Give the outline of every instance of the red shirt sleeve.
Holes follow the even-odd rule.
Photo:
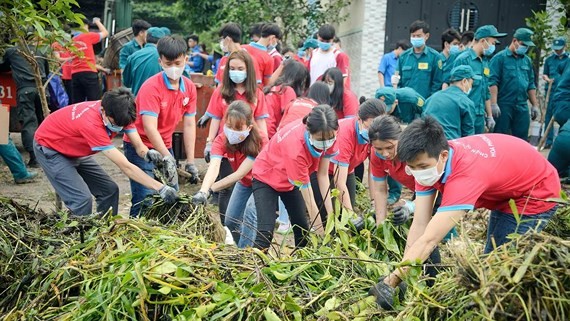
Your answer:
[[[94,124],[90,120],[91,126],[83,126],[80,128],[80,132],[92,151],[101,151],[108,150],[114,148],[114,146],[105,128],[98,124]]]
[[[343,95],[343,110],[344,118],[356,117],[358,111],[359,105],[358,99],[352,91],[345,89]]]
[[[278,101],[278,98],[276,94],[270,91],[265,97],[265,104],[268,111],[269,116],[266,120],[268,133],[269,137],[272,137],[276,132],[278,125],[279,121],[282,116],[280,108]]]
[[[129,133],[134,132],[136,131],[136,127],[134,122],[124,127],[123,130],[124,133]]]
[[[336,67],[342,72],[343,76],[344,77],[348,77],[349,73],[349,58],[347,54],[343,52],[340,52],[336,57]]]
[[[386,175],[385,161],[380,158],[376,153],[378,153],[376,151],[372,151],[370,157],[370,169],[372,177],[372,180],[377,181],[383,181],[386,179],[387,173]]]
[[[82,41],[92,43],[90,44],[95,44],[100,42],[102,37],[101,38],[101,34],[97,32],[89,32],[82,35],[84,36],[81,39]]]
[[[224,114],[225,103],[221,95],[221,87],[217,87],[214,91],[209,102],[207,109],[206,114],[215,119],[220,120],[223,118]]]
[[[151,86],[145,86],[144,83],[136,98],[137,111],[139,115],[148,115],[156,117],[160,116],[159,115],[161,110],[160,106],[162,99],[160,95],[158,94],[156,90],[145,90]]]
[[[337,140],[335,145],[339,146],[339,151],[338,155],[333,158],[332,162],[336,164],[341,167],[349,167],[350,161],[354,155],[355,145],[355,140],[353,136],[349,126],[342,126],[342,132],[337,133]]]
[[[217,135],[212,144],[211,155],[211,157],[216,158],[220,158],[224,157],[227,153],[225,141],[226,141],[225,135],[223,133],[219,133],[221,134]]]
[[[450,177],[445,184],[445,189],[442,196],[442,201],[438,211],[439,212],[458,210],[464,210],[468,211],[474,209],[476,203],[479,198],[487,188],[487,186],[483,180],[479,179],[473,175],[469,176],[465,175],[458,175],[460,176]],[[469,192],[465,193],[465,186],[469,186]]]
[[[195,84],[189,79],[185,78],[184,77],[185,83],[185,87],[187,95],[189,99],[186,103],[185,108],[185,112],[184,116],[194,116],[196,115],[197,105],[197,92]]]
[[[266,55],[270,58],[266,60],[265,65],[262,72],[262,83],[265,85],[267,85],[271,76],[272,76],[274,69],[274,63],[272,58],[270,57],[272,56]]]
[[[255,107],[254,116],[255,120],[268,118],[269,117],[269,113],[268,113],[265,101],[265,96],[262,91],[258,88],[256,93],[257,99],[257,103]]]
[[[305,151],[291,150],[289,154],[292,157],[286,157],[284,158],[287,175],[289,182],[293,185],[300,188],[306,188],[310,186],[310,174],[308,169],[311,167],[310,160],[307,159],[307,154]]]
[[[279,55],[274,55],[273,57],[272,55],[273,61],[273,72],[274,72],[278,69],[281,64],[283,60],[283,58]]]
[[[215,79],[220,85],[223,81],[223,76],[226,65],[227,60],[227,56],[223,56],[220,61],[218,69],[215,76]]]

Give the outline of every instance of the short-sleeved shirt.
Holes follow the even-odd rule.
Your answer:
[[[310,143],[309,138],[309,134],[304,124],[299,120],[288,125],[274,135],[267,145],[258,156],[255,162],[252,172],[254,178],[270,186],[275,190],[279,192],[285,192],[293,190],[295,187],[302,188],[306,188],[310,187],[310,174],[317,171],[320,160],[324,157],[329,158],[336,156],[338,152],[337,143],[324,152],[316,150]]]
[[[351,118],[349,119],[345,119],[339,120],[339,127],[337,137],[337,143],[339,150],[339,154],[331,159],[331,164],[329,168],[329,174],[334,174],[334,168],[333,163],[340,167],[348,167],[348,174],[353,173],[355,168],[363,162],[369,157],[370,149],[370,145],[359,133],[359,127],[357,118]]]
[[[75,57],[72,61],[71,75],[80,72],[97,72],[96,67],[96,63],[93,45],[98,43],[101,41],[102,37],[101,33],[91,32],[83,33],[78,35],[73,38],[74,46],[80,51],[84,53],[84,57]]]
[[[411,87],[424,97],[427,98],[441,89],[443,81],[443,64],[439,52],[430,47],[425,46],[421,54],[417,58],[413,47],[403,52],[398,60],[398,71],[401,79],[398,85],[400,88],[407,87]]]
[[[474,115],[478,116],[482,116],[486,114],[485,107],[485,102],[490,99],[489,81],[490,73],[490,69],[488,65],[488,61],[479,56],[471,47],[460,54],[456,59],[453,67],[466,65],[471,67],[476,75],[482,76],[478,81],[474,79],[472,89],[468,97],[474,102]]]
[[[328,69],[334,67],[338,68],[342,73],[344,78],[349,76],[349,59],[347,55],[342,51],[338,49],[332,49],[327,52],[323,52],[319,47],[318,49],[314,50],[311,58],[308,65],[310,73],[311,81],[311,85],[319,79],[324,73]]]
[[[225,70],[228,58],[228,56],[227,54],[220,58],[219,67],[216,72],[215,79],[214,79],[216,83],[221,84],[223,81],[224,74],[224,70]]]
[[[255,157],[247,156],[240,151],[232,151],[228,150],[226,143],[226,137],[223,132],[217,136],[212,144],[211,155],[212,158],[227,158],[234,172],[237,171],[245,159],[250,159],[255,161]],[[252,171],[249,171],[244,177],[240,179],[240,183],[247,187],[252,187]],[[262,145],[260,150],[267,145],[268,141],[266,137],[262,135]]]
[[[123,45],[120,51],[119,58],[119,67],[120,69],[124,69],[127,62],[127,59],[133,54],[139,50],[143,48],[137,41],[134,37],[132,40],[128,42]]]
[[[122,80],[125,87],[131,88],[134,95],[137,95],[141,87],[147,79],[161,72],[162,68],[158,60],[160,58],[155,44],[147,43],[144,48],[134,53],[128,57],[127,62],[122,73]]]
[[[59,53],[60,58],[63,59],[72,57],[72,54],[59,43],[55,41],[52,45],[53,50]],[[72,69],[71,61],[65,61],[61,66],[61,70],[62,74],[61,79],[64,80],[71,80],[71,67]]]
[[[565,64],[565,68],[561,74],[561,76],[559,79],[559,83],[555,90],[551,94],[551,99],[553,103],[554,117],[560,124],[564,124],[570,117],[570,59],[569,62]]]
[[[442,73],[442,77],[443,83],[449,84],[450,77],[451,75],[451,71],[454,67],[455,62],[457,58],[463,51],[458,52],[451,54],[450,52],[449,57],[443,58],[444,57],[445,57],[442,53],[442,60],[443,64]]]
[[[396,109],[393,114],[394,116],[399,117],[402,122],[407,123],[411,123],[413,120],[421,115],[423,111],[423,107],[425,103],[425,98],[412,88],[407,87],[396,89],[396,97],[398,101],[398,105]]]
[[[142,116],[148,116],[157,117],[157,128],[166,147],[171,149],[172,145],[172,136],[177,125],[183,117],[196,117],[197,92],[194,83],[189,79],[183,76],[180,79],[179,87],[177,90],[172,87],[165,73],[161,72],[148,79],[142,86],[136,98],[137,116],[135,124],[143,142],[149,149],[154,147],[145,132]],[[124,137],[124,142],[130,142],[128,137]]]
[[[288,104],[285,108],[284,112],[277,130],[280,130],[287,125],[295,121],[302,119],[311,112],[312,109],[318,105],[317,102],[309,98],[303,97],[299,97]]]
[[[559,56],[557,54],[553,53],[545,59],[544,65],[543,74],[554,80],[551,90],[555,89],[558,83],[558,81],[561,75],[561,68],[558,67],[563,64],[564,64],[568,61],[569,57],[569,53],[565,52]],[[545,87],[545,93],[548,88],[548,82]]]
[[[498,86],[497,102],[499,106],[504,105],[510,105],[527,104],[528,96],[528,91],[536,88],[534,76],[534,72],[531,59],[525,55],[515,55],[508,47],[498,53],[491,59],[490,66],[491,75],[489,79],[489,86]]]
[[[218,86],[214,91],[210,99],[206,112],[206,114],[212,118],[220,121],[220,127],[218,131],[218,134],[223,131],[224,117],[229,105],[223,98],[221,92],[223,86]],[[253,103],[248,102],[245,93],[240,93],[235,90],[235,100],[241,100],[249,103],[249,104],[252,109],[254,120],[265,119],[269,117],[266,106],[263,92],[258,88],[256,88],[256,101]]]
[[[283,56],[274,48],[269,51],[269,55],[272,57],[273,61],[273,72],[275,72],[279,67],[283,61]]]
[[[348,118],[355,117],[357,114],[359,106],[358,98],[356,96],[352,91],[345,87],[343,93],[343,110],[337,110],[335,109],[338,119]]]
[[[267,119],[267,125],[268,135],[270,139],[275,133],[281,121],[282,117],[284,111],[286,106],[292,101],[297,98],[297,96],[293,88],[289,86],[282,86],[278,85],[271,88],[269,92],[265,96],[265,102],[266,106],[269,116]]]
[[[256,77],[257,83],[265,85],[268,83],[269,79],[273,73],[274,67],[274,63],[273,58],[269,55],[267,51],[267,47],[255,42],[251,42],[248,46],[247,44],[241,47],[248,52],[251,56],[253,60],[255,65]]]
[[[459,87],[453,85],[443,90],[435,93],[426,101],[423,114],[426,116],[432,116],[442,125],[446,138],[450,140],[468,136],[475,134],[474,125],[475,119],[473,102],[469,98]]]
[[[193,62],[195,66],[187,66],[189,67],[189,71],[195,73],[202,73],[204,64],[204,59],[199,55],[197,55],[201,53],[201,49],[199,45],[194,46],[196,47],[191,48],[191,53],[196,53],[198,54],[196,55],[192,56],[191,54],[188,60]]]
[[[391,160],[386,159],[376,151],[372,150],[370,154],[370,168],[372,180],[379,182],[386,181],[387,176],[389,176],[409,189],[413,192],[415,191],[415,186],[416,184],[413,176],[407,174],[405,168],[407,163],[401,162],[397,159]]]
[[[469,211],[475,208],[484,208],[509,213],[513,212],[509,204],[509,200],[513,199],[520,214],[533,215],[545,212],[553,208],[557,204],[541,200],[559,197],[561,187],[556,169],[532,146],[527,142],[513,136],[500,134],[482,134],[450,141],[449,157],[446,163],[443,176],[433,187],[426,187],[416,184],[416,195],[424,195],[434,193],[437,188],[442,194],[442,202],[438,212],[461,210]]]
[[[104,124],[101,109],[101,101],[86,101],[63,108],[56,111],[51,114],[43,121],[35,132],[34,139],[39,145],[47,147],[56,151],[68,157],[74,158],[90,156],[98,152],[108,150],[114,148],[112,140],[117,134],[108,130]],[[132,132],[136,130],[134,124],[122,128],[124,133]]]
[[[394,74],[397,68],[398,62],[398,58],[393,51],[384,55],[383,55],[380,61],[378,69],[378,73],[382,73],[384,76],[384,85],[388,87],[392,86],[391,82],[391,78]]]

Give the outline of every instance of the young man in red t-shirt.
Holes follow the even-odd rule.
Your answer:
[[[130,91],[120,88],[106,93],[101,101],[88,101],[69,106],[58,110],[45,119],[35,133],[34,150],[37,160],[56,192],[62,199],[73,215],[84,216],[92,213],[92,194],[96,198],[97,212],[105,213],[112,208],[114,216],[118,214],[119,190],[117,185],[92,156],[100,152],[112,161],[132,180],[136,181],[157,193],[168,202],[175,202],[177,195],[176,190],[153,179],[125,158],[123,154],[115,148],[112,139],[119,133],[123,133],[130,138],[139,158],[146,162],[156,161],[160,156],[156,150],[150,150],[144,145],[133,124],[135,117],[135,101]]]
[[[78,51],[83,52],[83,57],[77,56],[73,58],[71,68],[72,90],[72,97],[71,101],[74,103],[85,101],[94,101],[101,98],[101,88],[96,67],[96,61],[93,46],[108,36],[108,31],[98,18],[93,18],[93,22],[99,30],[99,32],[89,32],[89,21],[84,19],[83,32],[73,38],[74,45]]]
[[[402,261],[413,262],[417,260],[425,261],[432,251],[448,232],[470,211],[476,208],[486,208],[491,210],[488,227],[485,254],[508,241],[508,235],[513,233],[522,234],[530,230],[541,231],[555,212],[557,204],[547,200],[559,197],[561,188],[557,171],[549,162],[528,143],[518,138],[501,134],[483,134],[447,141],[442,126],[432,117],[416,120],[405,129],[400,138],[398,145],[398,156],[401,161],[407,163],[407,171],[414,176],[416,183],[416,205],[414,217],[407,240],[407,246]],[[404,277],[409,268],[405,267],[397,269],[370,290],[370,294],[375,295],[380,306],[386,309],[393,308],[395,289]],[[435,217],[431,215],[437,189],[442,195],[442,202]],[[521,219],[516,218],[510,205],[510,199],[514,202]]]
[[[274,49],[282,35],[280,28],[274,23],[263,24],[261,38],[256,42],[252,42],[248,45],[244,45],[243,47],[251,56],[254,61],[256,74],[257,83],[262,87],[267,86],[272,75],[275,69],[274,66],[275,65],[274,58],[268,52]]]
[[[169,184],[178,189],[178,177],[176,171],[176,162],[173,156],[172,145],[172,137],[177,124],[183,119],[183,133],[186,156],[187,156],[186,171],[193,175],[192,183],[197,183],[198,171],[194,163],[194,152],[196,133],[196,123],[195,119],[196,111],[197,94],[195,85],[189,78],[182,76],[185,67],[187,44],[180,36],[167,36],[160,39],[157,44],[157,48],[159,55],[159,61],[164,71],[153,76],[143,83],[136,98],[137,117],[135,124],[143,142],[147,147],[156,149],[162,156],[164,163],[168,165],[167,169],[173,169],[173,173],[169,170]],[[132,206],[130,212],[131,216],[138,216],[141,212],[141,205],[148,206],[149,202],[143,202],[152,191],[135,181],[131,180]],[[149,176],[154,177],[154,164],[141,161],[137,154],[131,141],[127,137],[124,141],[124,150],[127,158],[146,172]]]
[[[242,32],[238,24],[234,23],[225,23],[219,31],[220,43],[220,47],[224,54],[220,61],[218,69],[215,76],[215,82],[220,85],[223,81],[223,77],[229,53],[236,51],[243,50],[240,43],[242,34]]]

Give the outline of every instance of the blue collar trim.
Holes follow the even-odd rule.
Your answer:
[[[164,71],[162,72],[163,80],[164,82],[168,90],[175,90],[170,83],[170,82]],[[185,88],[183,79],[182,76],[179,80],[179,89],[181,92],[185,92]]]
[[[355,116],[354,120],[355,124],[355,130],[357,138],[357,143],[361,145],[368,144],[368,143],[360,134],[359,129],[358,120]]]
[[[377,153],[379,152],[375,150],[375,155],[379,158],[383,160],[386,160],[386,158],[379,153]]]
[[[250,46],[260,49],[264,51],[267,51],[267,47],[260,44],[256,42],[252,42],[251,41]]]
[[[451,175],[452,171],[452,160],[454,152],[452,147],[450,147],[449,152],[448,160],[447,160],[445,168],[443,177],[441,181],[442,183],[446,183],[447,180],[450,175]]]
[[[309,132],[305,130],[304,139],[305,137],[305,142],[310,152],[313,157],[318,158],[322,156],[322,152],[317,152],[315,148],[311,145],[309,138]]]

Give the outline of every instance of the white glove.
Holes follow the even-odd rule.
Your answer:
[[[398,85],[400,80],[400,76],[398,75],[392,75],[391,78],[391,82],[393,86],[397,86]]]

